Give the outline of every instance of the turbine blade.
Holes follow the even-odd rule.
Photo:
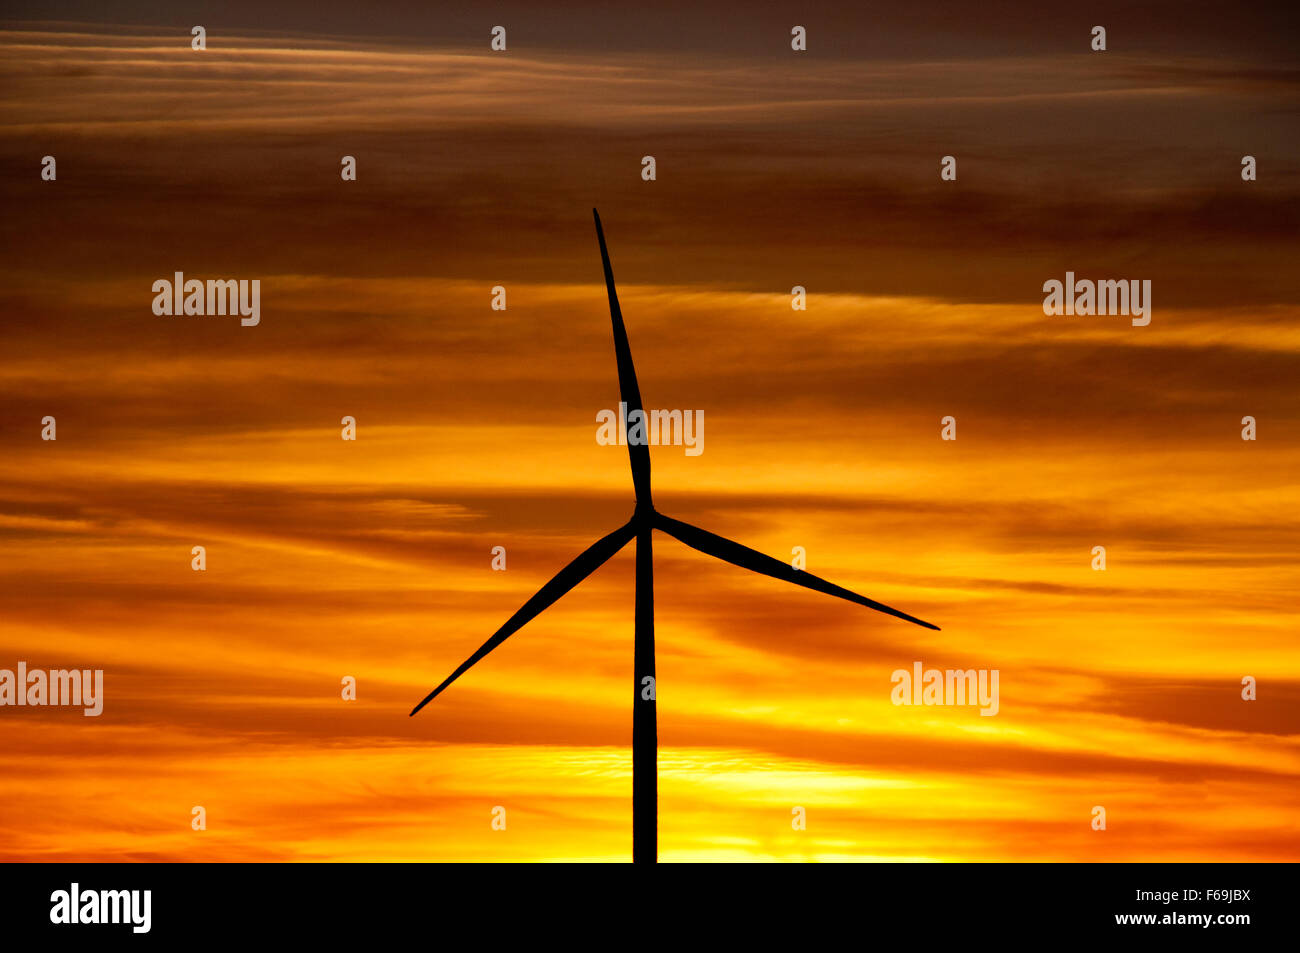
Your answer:
[[[598,212],[593,209],[609,302],[620,387],[621,402],[625,404],[628,418],[636,411],[645,414],[622,315],[617,296],[612,269]],[[644,441],[634,445],[628,437],[632,424],[624,422],[624,437],[627,441],[636,498],[638,502],[651,503],[650,480],[650,457],[648,443]],[[648,439],[648,422],[643,419],[642,434]]]
[[[599,540],[571,562],[529,599],[502,627],[410,712],[411,717],[416,714],[461,675],[511,635],[577,585],[615,554],[635,536],[636,528],[632,521]]]
[[[655,526],[694,549],[749,570],[847,600],[933,630],[939,627],[831,583],[803,570],[796,570],[791,565],[690,524],[656,513]]]

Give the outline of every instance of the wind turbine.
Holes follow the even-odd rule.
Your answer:
[[[653,863],[657,861],[657,717],[655,692],[654,609],[652,549],[652,531],[658,529],[701,552],[752,571],[838,597],[930,629],[938,627],[725,538],[657,512],[652,505],[649,444],[630,440],[632,412],[644,411],[599,215],[593,210],[609,300],[621,398],[627,409],[625,425],[636,504],[630,521],[592,545],[534,594],[503,626],[409,713],[414,716],[467,670],[592,573],[635,538],[636,562],[633,734],[633,861]]]

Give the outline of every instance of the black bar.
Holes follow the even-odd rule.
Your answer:
[[[292,939],[296,950],[310,941],[329,945],[347,937],[404,942],[425,950],[443,943],[496,949],[504,939],[521,935],[533,944],[568,946],[575,941],[611,943],[630,932],[645,947],[722,935],[731,950],[743,935],[770,942],[779,932],[803,938],[800,947],[829,942],[870,947],[892,936],[908,942],[899,949],[932,950],[936,940],[978,950],[1001,942],[1101,938],[1178,948],[1190,942],[1226,947],[1294,933],[1295,867],[1291,865],[1232,864],[713,865],[661,865],[655,868],[589,865],[240,864],[6,864],[0,914],[6,941],[26,936],[48,944],[40,949],[77,949],[79,944],[125,944]],[[135,933],[132,924],[53,924],[53,894],[75,883],[81,891],[150,890],[149,932]],[[1133,915],[1155,917],[1151,924],[1118,921]],[[628,890],[644,898],[641,905],[627,905]],[[1209,926],[1186,921],[1209,915]]]

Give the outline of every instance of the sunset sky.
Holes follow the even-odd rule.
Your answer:
[[[596,443],[596,413],[618,405],[617,377],[591,208],[600,209],[646,405],[704,411],[704,453],[652,449],[657,507],[783,560],[803,546],[811,572],[940,625],[938,633],[714,561],[661,534],[655,538],[661,860],[1300,860],[1300,134],[1300,77],[1286,5],[1132,4],[905,4],[906,10],[838,12],[823,4],[488,5],[37,3],[18,0],[0,23],[0,309],[0,668],[104,668],[105,710],[0,707],[0,860],[631,860],[632,545],[410,719],[408,712],[562,566],[632,513],[626,449]],[[1000,711],[892,705],[890,673],[913,665],[1000,671]],[[1065,276],[1152,280],[1153,319],[1044,316],[1042,284]],[[186,277],[261,279],[261,321],[154,315],[152,282]],[[808,52],[790,51],[792,25],[808,26]],[[1088,49],[1093,24],[1108,27],[1107,52]],[[957,181],[939,180],[941,156],[957,157]],[[488,49],[495,24],[508,28],[507,52]],[[508,311],[490,310],[492,286],[507,287]],[[1258,181],[1241,181],[1241,156],[1257,158]],[[341,181],[341,156],[357,157],[357,181]],[[657,181],[641,180],[641,156],[656,156]],[[790,309],[792,286],[807,287],[807,311]],[[207,571],[190,570],[194,545],[207,547]],[[356,417],[358,440],[339,439],[344,415]],[[207,50],[190,49],[192,25],[206,27]],[[1240,699],[1245,675],[1258,679],[1258,701]],[[939,439],[944,416],[956,417],[958,440]],[[340,698],[342,677],[357,678],[357,701]]]

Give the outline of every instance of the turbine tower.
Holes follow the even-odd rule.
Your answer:
[[[635,495],[635,509],[628,523],[594,543],[533,595],[503,626],[409,713],[414,716],[468,669],[591,574],[635,537],[636,541],[636,568],[633,727],[633,861],[652,863],[657,862],[657,722],[655,680],[654,613],[652,531],[658,529],[701,552],[749,570],[862,605],[933,630],[938,627],[725,538],[655,511],[651,495],[650,458],[648,442],[630,440],[632,412],[644,411],[599,214],[593,209],[610,309],[621,398],[627,409],[625,428]]]

